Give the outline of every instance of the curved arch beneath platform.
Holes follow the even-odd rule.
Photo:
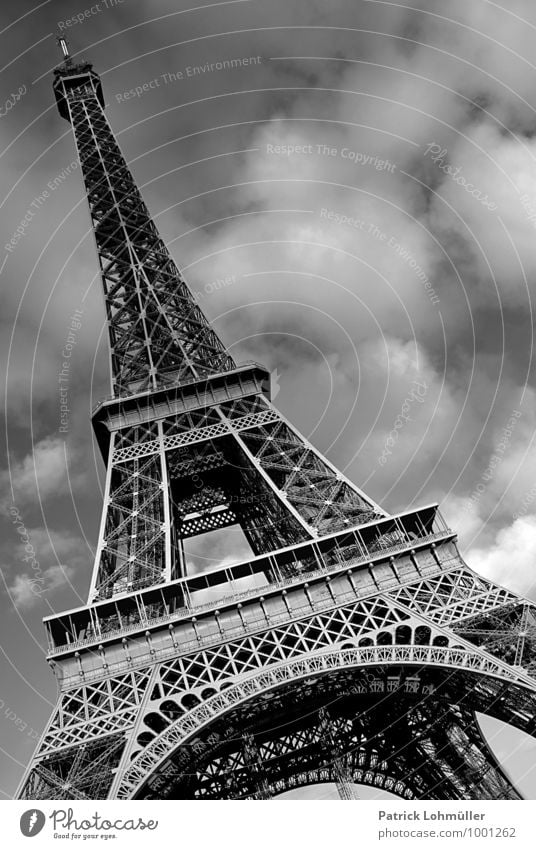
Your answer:
[[[309,801],[334,800],[338,798],[336,783],[332,780],[312,780],[300,782],[295,786],[274,795],[274,801],[311,800]],[[355,783],[356,794],[359,799],[367,800],[374,799],[387,801],[402,798],[409,802],[413,799],[413,795],[402,796],[371,783]],[[315,795],[306,791],[320,788],[320,792]]]
[[[353,778],[359,796],[359,786],[365,786],[383,791],[393,796],[408,800],[412,800],[416,797],[407,784],[403,779],[399,779],[371,770],[363,770],[362,775]],[[317,771],[316,776],[313,772],[303,773],[297,773],[293,776],[291,781],[287,781],[285,789],[274,789],[274,796],[280,796],[292,791],[320,785],[336,785],[336,778],[330,766]]]
[[[265,695],[286,685],[306,679],[325,675],[338,670],[363,669],[384,666],[439,668],[467,673],[513,685],[532,694],[536,705],[536,681],[487,655],[464,647],[395,645],[357,648],[303,655],[281,664],[275,664],[230,684],[223,689],[176,720],[166,728],[124,769],[118,775],[110,798],[135,798],[148,779],[156,773],[173,751],[188,743],[203,730],[232,710],[257,697]]]

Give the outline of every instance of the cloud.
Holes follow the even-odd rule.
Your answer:
[[[50,436],[41,440],[34,445],[33,450],[22,458],[11,463],[10,468],[0,473],[0,484],[4,493],[2,504],[4,508],[13,501],[7,493],[13,491],[13,500],[17,505],[34,504],[51,496],[59,496],[68,492],[68,477],[75,485],[79,479],[77,474],[71,474],[67,463],[72,459],[66,452],[65,442],[59,438]]]
[[[49,528],[35,527],[26,529],[19,520],[14,526],[12,532],[18,535],[19,542],[14,545],[5,545],[0,555],[2,562],[1,570],[4,578],[5,588],[15,606],[24,609],[31,609],[44,602],[50,603],[55,592],[72,588],[72,581],[76,579],[78,570],[88,567],[90,555],[80,538],[68,531],[57,531]]]
[[[7,590],[15,606],[22,609],[27,609],[37,606],[45,593],[49,594],[59,587],[64,587],[68,584],[71,570],[66,565],[59,565],[46,568],[37,578],[35,574],[24,573],[16,575]]]
[[[473,256],[472,278],[467,285],[477,285],[481,299],[494,300],[500,308],[528,304],[530,290],[533,295],[536,264],[533,248],[535,232],[531,209],[536,203],[536,141],[514,135],[506,135],[486,120],[466,129],[465,134],[443,150],[445,154],[441,162],[429,162],[429,178],[437,177],[436,194],[431,206],[429,216],[435,231],[442,242],[449,247],[454,259],[463,254]],[[467,180],[466,188],[439,168],[449,167],[457,171],[456,178]],[[489,211],[480,200],[484,196],[497,207]]]
[[[534,599],[536,595],[536,516],[526,516],[517,519],[510,525],[501,529],[497,534],[493,543],[484,549],[474,548],[467,551],[467,560],[471,567],[486,577]]]

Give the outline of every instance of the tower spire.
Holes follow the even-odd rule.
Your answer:
[[[106,308],[110,347],[112,387],[115,396],[124,396],[188,382],[236,368],[235,364],[198,305],[159,234],[106,119],[100,78],[89,63],[73,64],[64,36],[59,39],[65,62],[55,70],[54,86],[60,114],[72,123],[84,179],[96,241]]]

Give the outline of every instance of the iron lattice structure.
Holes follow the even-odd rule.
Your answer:
[[[54,75],[59,112],[72,123],[94,227],[109,328],[113,395],[94,410],[93,425],[107,468],[105,503],[88,605],[46,618],[50,662],[59,680],[59,700],[20,785],[19,799],[271,798],[282,791],[316,782],[334,781],[342,799],[356,798],[354,782],[382,788],[407,799],[507,799],[520,797],[483,738],[475,713],[486,713],[536,737],[536,608],[531,602],[477,575],[461,560],[454,532],[445,525],[435,504],[390,516],[330,464],[270,403],[270,373],[257,363],[236,366],[202,313],[161,240],[107,123],[99,77],[89,64],[75,64],[68,57]],[[189,575],[184,554],[185,539],[236,525],[242,528],[252,555],[236,563]]]

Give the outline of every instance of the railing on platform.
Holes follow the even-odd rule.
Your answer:
[[[310,581],[367,564],[375,556],[387,554],[391,557],[402,551],[407,551],[410,544],[416,545],[417,539],[410,542],[395,543],[379,552],[368,552],[356,558],[357,551],[352,552],[354,556],[349,556],[348,546],[339,550],[336,557],[329,557],[327,565],[318,565],[318,559],[308,558],[300,562],[315,563],[316,569],[304,569],[291,575],[274,579],[262,586],[255,586],[241,592],[233,592],[204,603],[196,604],[187,596],[188,603],[171,610],[164,610],[162,602],[149,606],[142,606],[133,620],[125,621],[125,617],[121,618],[120,613],[99,620],[96,616],[96,607],[84,608],[87,616],[94,615],[89,623],[92,632],[79,639],[69,639],[69,632],[65,629],[65,642],[50,646],[49,657],[66,652],[86,647],[100,641],[116,638],[149,627],[154,628],[167,623],[184,621],[218,609],[227,606],[254,599],[266,593],[298,586],[306,580]],[[437,540],[443,539],[453,532],[446,529],[422,537],[418,542],[431,545]],[[391,579],[382,579],[381,590],[388,590],[400,584],[394,573]],[[331,598],[324,602],[316,601],[311,603],[310,611],[320,609],[319,605],[332,606],[335,601]],[[371,585],[371,592],[378,591],[378,587]],[[350,595],[354,598],[358,595],[354,592]],[[338,593],[337,604],[341,597]]]

